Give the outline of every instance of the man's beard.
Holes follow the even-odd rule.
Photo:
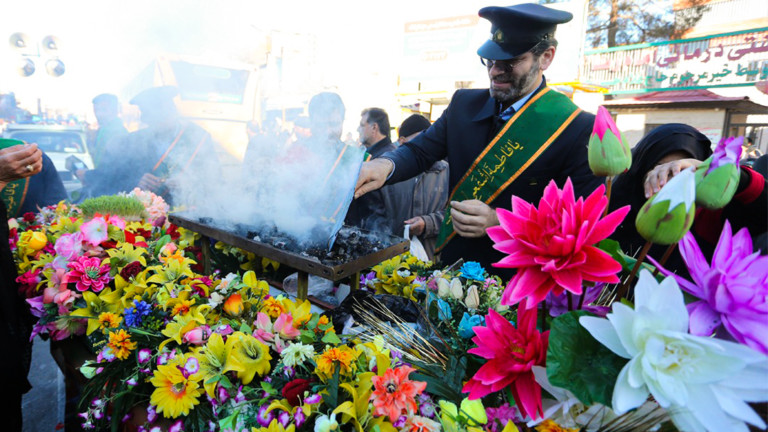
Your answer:
[[[513,77],[511,71],[505,74],[496,77],[496,80],[512,84],[508,89],[500,89],[491,87],[489,90],[492,97],[501,103],[513,103],[521,98],[529,88],[538,78],[538,73],[540,68],[538,59],[534,59],[531,68],[528,73],[520,77]]]

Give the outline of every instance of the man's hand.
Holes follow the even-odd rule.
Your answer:
[[[23,145],[18,145],[0,150],[0,185],[4,186],[9,182],[34,175],[38,173],[42,170],[43,163],[42,158],[42,151],[38,148],[36,144],[27,144]]]
[[[148,190],[154,193],[158,193],[164,185],[164,181],[160,178],[153,175],[149,173],[143,175],[138,184],[139,189]]]
[[[354,198],[356,199],[365,194],[374,190],[381,188],[384,184],[389,175],[394,170],[394,164],[390,159],[377,158],[363,164],[361,168],[357,183],[355,189],[355,193]]]
[[[658,165],[648,172],[644,181],[644,187],[645,197],[648,198],[659,191],[670,179],[684,170],[691,167],[698,168],[702,161],[690,158],[673,161]]]
[[[423,233],[425,229],[425,224],[426,226],[424,219],[420,216],[416,216],[418,217],[411,218],[404,221],[404,224],[410,226],[409,231],[411,235],[419,236]]]
[[[460,201],[450,201],[451,209],[451,215],[455,232],[463,237],[480,237],[486,234],[486,228],[500,224],[495,210],[481,201],[477,200]]]

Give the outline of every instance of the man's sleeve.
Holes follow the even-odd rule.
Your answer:
[[[448,118],[450,114],[451,106],[450,104],[438,120],[428,129],[411,141],[404,144],[396,150],[385,154],[382,157],[392,160],[395,165],[394,171],[386,184],[394,184],[414,177],[430,168],[434,162],[445,158],[447,154]]]

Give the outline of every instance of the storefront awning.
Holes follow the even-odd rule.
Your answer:
[[[628,109],[632,108],[641,109],[676,108],[718,108],[750,113],[765,113],[768,107],[753,102],[747,96],[731,97],[718,95],[708,90],[699,89],[695,90],[667,91],[652,92],[629,98],[621,98],[605,101],[603,105],[613,109]]]

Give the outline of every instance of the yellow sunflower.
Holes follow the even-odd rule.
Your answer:
[[[269,348],[251,335],[239,332],[235,332],[229,338],[227,342],[227,352],[228,362],[232,362],[233,366],[243,369],[236,374],[244,384],[249,384],[257,373],[262,376],[268,373],[271,367],[270,362],[272,358],[269,352]]]
[[[168,418],[175,418],[182,415],[186,416],[193,407],[199,403],[199,398],[203,393],[198,382],[200,376],[196,373],[185,375],[185,366],[190,356],[183,356],[165,365],[159,365],[150,381],[155,387],[149,402],[157,407],[157,412]]]
[[[99,315],[98,320],[100,328],[103,331],[107,330],[111,328],[117,328],[122,320],[120,316],[110,312],[104,312]]]

